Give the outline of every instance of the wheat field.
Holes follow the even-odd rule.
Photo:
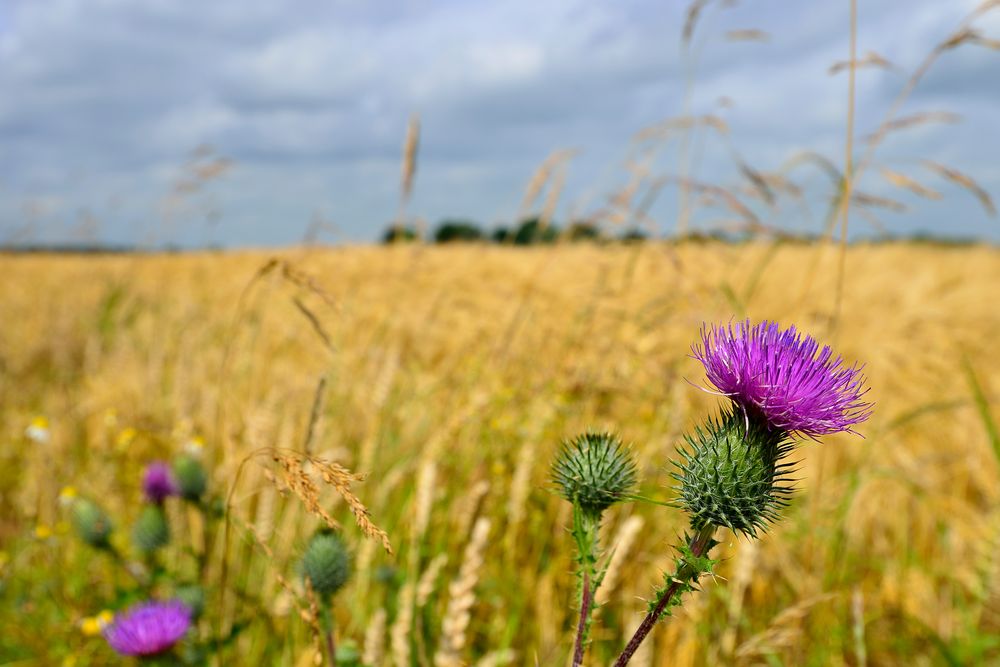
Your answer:
[[[644,497],[670,501],[670,464],[682,432],[720,400],[705,390],[701,368],[688,354],[702,324],[746,317],[796,324],[865,366],[876,411],[857,437],[843,435],[799,447],[796,497],[783,522],[756,543],[725,533],[715,578],[660,627],[633,665],[890,665],[987,664],[1000,658],[1000,443],[993,415],[1000,380],[999,254],[995,247],[892,244],[850,246],[840,305],[835,284],[840,250],[833,245],[760,243],[611,245],[395,247],[121,256],[5,256],[2,260],[0,352],[0,546],[0,664],[117,665],[103,640],[80,631],[81,620],[113,605],[128,576],[70,535],[58,494],[65,485],[102,502],[122,527],[138,512],[138,472],[148,460],[168,458],[194,437],[203,438],[211,490],[230,504],[228,518],[209,530],[181,508],[170,509],[176,539],[161,557],[182,571],[202,556],[209,609],[196,632],[202,637],[228,637],[221,664],[308,665],[317,658],[316,636],[295,561],[320,519],[308,508],[312,491],[289,487],[286,472],[310,455],[367,476],[351,488],[392,546],[364,537],[340,495],[309,462],[294,469],[315,482],[314,505],[340,523],[355,555],[355,574],[336,604],[336,628],[341,646],[355,646],[367,665],[563,665],[570,654],[574,617],[570,507],[551,492],[547,469],[560,441],[590,427],[614,430],[635,447]],[[681,511],[647,502],[618,506],[603,527],[603,543],[617,546],[602,594],[588,664],[609,664],[632,632],[684,526]],[[37,415],[49,419],[50,442],[32,442],[23,432]]]

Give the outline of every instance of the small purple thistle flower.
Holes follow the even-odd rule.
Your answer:
[[[116,616],[114,622],[104,630],[104,636],[109,645],[119,654],[129,656],[150,656],[163,653],[171,649],[183,636],[191,626],[191,610],[180,601],[174,600],[166,602],[148,601],[134,605],[125,612]]]
[[[794,326],[781,331],[777,323],[765,321],[752,327],[749,319],[727,326],[703,326],[701,344],[692,346],[693,357],[701,362],[712,385],[745,411],[762,415],[773,428],[812,438],[841,431],[852,431],[851,427],[866,420],[871,415],[871,404],[861,400],[867,391],[859,365],[849,366],[827,346],[820,348],[815,339],[796,330]]]
[[[147,466],[144,472],[142,483],[142,490],[148,501],[157,504],[161,503],[168,497],[179,494],[178,487],[172,471],[169,465],[161,461],[154,461]]]

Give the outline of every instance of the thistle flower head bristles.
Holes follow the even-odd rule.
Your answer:
[[[866,420],[871,415],[871,405],[863,400],[865,379],[857,365],[849,366],[827,346],[821,348],[811,336],[800,334],[793,325],[782,331],[776,323],[765,321],[753,326],[747,320],[727,326],[703,327],[700,342],[692,347],[693,356],[701,362],[712,385],[748,413],[759,413],[772,428],[811,438],[842,431],[851,431],[852,427]]]
[[[776,520],[792,492],[788,475],[793,464],[783,462],[783,458],[792,450],[792,442],[786,432],[770,428],[757,417],[747,419],[738,409],[729,409],[717,419],[709,419],[704,427],[697,427],[693,435],[684,436],[689,446],[681,449],[682,460],[677,463],[678,470],[671,475],[679,482],[679,503],[689,514],[693,529],[698,530],[708,525],[725,527],[752,537]]]
[[[113,528],[113,524],[105,512],[94,502],[85,498],[77,498],[71,508],[71,521],[79,537],[86,543],[96,548],[107,548],[111,545],[109,541]]]
[[[190,454],[182,454],[175,459],[172,470],[180,495],[187,501],[198,502],[207,489],[207,474],[204,467],[198,458]]]
[[[314,591],[323,599],[328,599],[345,585],[350,576],[353,567],[352,556],[340,535],[330,530],[321,530],[312,537],[304,552],[301,565],[304,578],[308,579]]]
[[[171,469],[164,461],[154,461],[145,468],[142,481],[142,490],[145,497],[151,503],[161,503],[168,497],[179,494],[178,486]]]
[[[616,435],[605,433],[587,432],[563,444],[552,466],[552,478],[560,495],[587,514],[598,516],[607,508],[629,495],[635,487],[637,476],[636,466],[630,449],[624,446]]]
[[[163,507],[157,503],[144,506],[134,526],[132,536],[134,543],[139,550],[145,553],[151,553],[167,545],[170,539],[170,527]]]
[[[159,655],[169,651],[187,632],[191,624],[191,613],[189,608],[180,601],[173,600],[168,602],[149,601],[135,605],[116,617],[113,623],[105,629],[104,636],[111,648],[121,655],[145,657]]]

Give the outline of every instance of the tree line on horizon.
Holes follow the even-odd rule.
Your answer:
[[[647,233],[637,228],[628,229],[617,235],[609,235],[596,224],[586,221],[575,221],[563,228],[553,223],[545,223],[539,216],[526,218],[514,226],[499,226],[492,229],[485,229],[472,220],[461,218],[447,218],[438,223],[426,239],[414,225],[391,224],[382,235],[382,242],[386,244],[413,242],[425,240],[438,244],[465,242],[474,242],[519,245],[537,245],[553,243],[559,240],[605,242],[609,241],[630,242],[640,242],[650,238]]]

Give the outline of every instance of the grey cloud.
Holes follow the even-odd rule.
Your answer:
[[[513,215],[529,173],[553,148],[576,147],[583,150],[571,165],[566,202],[611,189],[624,178],[621,164],[634,131],[681,111],[685,70],[679,58],[683,4],[633,0],[617,3],[559,0],[532,2],[275,3],[263,0],[147,0],[18,0],[0,12],[0,146],[0,236],[25,224],[27,207],[54,238],[73,225],[83,209],[101,219],[107,240],[142,238],[142,219],[161,238],[174,232],[176,241],[244,243],[295,242],[316,210],[339,222],[347,239],[373,238],[395,211],[402,137],[409,113],[420,112],[424,128],[413,211],[428,218],[462,214],[488,221]],[[762,168],[775,169],[798,148],[813,147],[841,158],[846,76],[828,77],[828,66],[846,56],[846,10],[838,4],[762,0],[706,11],[696,33],[697,75],[690,111],[722,113],[732,128],[731,143],[745,159]],[[987,128],[1000,97],[984,83],[996,79],[999,60],[991,52],[961,49],[943,58],[905,109],[944,108],[964,114],[965,125],[902,134],[885,148],[889,160],[932,154],[948,159],[1000,192],[1000,178],[992,166],[998,145]],[[863,4],[858,43],[910,68],[958,22],[967,4],[895,1]],[[224,210],[223,220],[206,232],[194,203],[187,223],[158,228],[162,205],[192,148],[206,142],[236,161],[236,168],[209,189],[213,204]],[[897,72],[859,72],[858,133],[873,128],[903,82]],[[932,225],[941,211],[961,211],[967,229],[997,235],[973,206],[948,200],[901,222],[900,229]],[[726,145],[705,140],[698,173],[717,181],[738,180]],[[737,28],[759,28],[773,35],[766,44],[729,43],[724,33]],[[668,230],[677,204],[669,191],[654,211]],[[664,172],[677,168],[672,152],[655,165]],[[718,109],[720,96],[734,98],[734,109]]]

